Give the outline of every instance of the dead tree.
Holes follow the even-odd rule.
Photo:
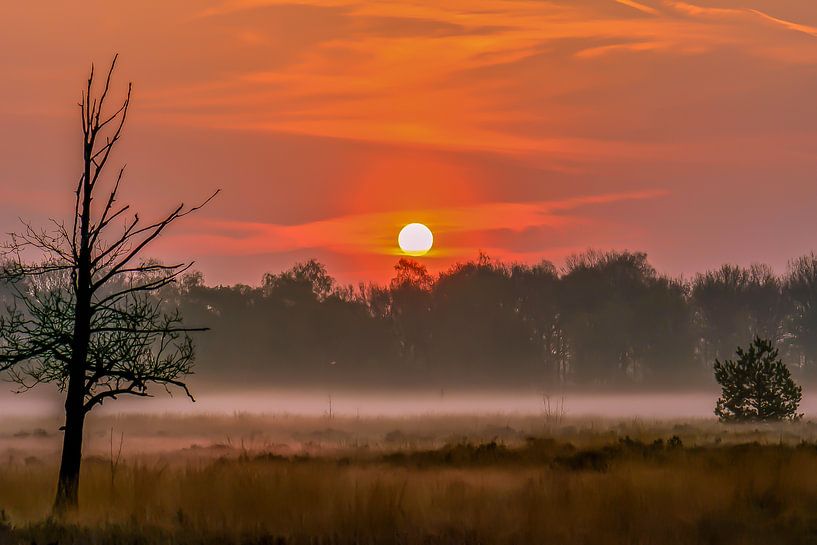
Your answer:
[[[53,220],[49,229],[36,229],[28,223],[6,243],[2,279],[10,285],[14,297],[0,320],[0,371],[6,371],[23,391],[42,383],[56,383],[65,396],[64,439],[54,509],[58,515],[77,506],[85,416],[97,405],[121,395],[149,396],[149,384],[179,388],[193,400],[185,382],[194,361],[194,346],[189,333],[203,329],[185,327],[177,310],[161,299],[161,289],[175,282],[193,263],[165,264],[144,260],[140,255],[169,225],[207,204],[219,191],[195,207],[180,205],[156,221],[146,222],[117,200],[125,168],[121,168],[111,177],[105,176],[109,159],[121,137],[131,101],[131,84],[122,103],[110,111],[106,108],[116,56],[100,89],[96,89],[93,65],[80,104],[83,140],[83,170],[76,186],[74,215],[69,223]]]

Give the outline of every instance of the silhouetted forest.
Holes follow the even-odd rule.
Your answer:
[[[817,254],[792,260],[786,273],[777,277],[767,265],[744,268],[728,264],[685,280],[659,274],[643,253],[590,251],[568,258],[561,269],[546,261],[536,265],[507,264],[482,256],[432,276],[421,262],[401,258],[388,285],[340,286],[318,261],[307,261],[282,272],[265,274],[260,286],[207,286],[201,273],[190,273],[158,293],[169,307],[178,306],[188,325],[210,327],[210,331],[196,336],[196,373],[200,383],[258,387],[308,385],[423,387],[545,387],[558,385],[626,387],[711,386],[713,360],[732,357],[736,347],[758,335],[775,341],[785,362],[799,380],[817,379]]]
[[[659,275],[644,253],[591,251],[569,258],[562,270],[547,261],[534,266],[500,263],[483,256],[432,276],[420,262],[401,258],[389,285],[340,286],[317,261],[304,262],[278,274],[266,273],[260,286],[207,286],[201,274],[192,274],[161,292],[170,304],[179,305],[188,324],[212,328],[197,338],[197,374],[203,379],[245,385],[374,385],[451,387],[464,386],[543,386],[563,384],[582,386],[689,386],[711,384],[713,359],[732,356],[736,347],[757,335],[775,340],[784,359],[801,380],[817,375],[817,254],[793,260],[786,274],[777,277],[767,265],[744,268],[728,264],[686,280]]]

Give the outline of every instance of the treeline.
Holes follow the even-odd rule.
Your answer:
[[[206,287],[200,274],[192,274],[163,296],[180,306],[188,324],[212,328],[198,338],[198,373],[209,379],[268,385],[294,384],[467,386],[626,385],[692,385],[710,383],[713,359],[733,356],[735,348],[757,335],[776,340],[787,362],[802,379],[817,374],[817,257],[813,254],[792,261],[785,275],[777,277],[767,265],[744,267],[727,265],[687,280],[660,275],[649,263],[645,253],[591,251],[569,258],[561,271],[547,261],[534,266],[501,263],[483,256],[432,276],[420,262],[401,258],[389,285],[339,286],[320,263],[310,260],[282,273],[265,275],[261,286]]]

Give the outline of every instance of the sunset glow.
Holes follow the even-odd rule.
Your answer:
[[[434,272],[484,252],[503,260],[562,262],[567,255],[590,247],[644,249],[661,270],[679,275],[730,262],[764,261],[781,270],[789,257],[811,250],[817,217],[803,204],[816,201],[817,105],[817,13],[811,3],[770,0],[591,0],[550,2],[487,0],[476,3],[456,0],[375,2],[248,0],[171,0],[151,5],[93,2],[93,9],[77,11],[64,2],[33,10],[25,2],[7,5],[0,23],[3,48],[23,52],[0,61],[8,85],[0,91],[1,230],[12,231],[17,217],[54,216],[71,197],[58,184],[76,168],[71,148],[77,93],[89,60],[100,64],[119,51],[123,77],[134,81],[133,114],[124,141],[134,205],[152,207],[159,192],[170,201],[197,194],[201,188],[224,187],[223,196],[190,225],[173,231],[152,250],[160,259],[194,258],[211,281],[257,283],[263,274],[315,256],[343,281],[387,280],[393,268],[395,231],[413,220],[432,222],[447,244],[428,261]],[[60,28],[86,27],[86,40],[68,39]],[[748,214],[762,214],[765,221],[733,229]],[[760,211],[770,201],[778,204],[773,212]]]

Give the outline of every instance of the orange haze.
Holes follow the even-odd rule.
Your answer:
[[[121,53],[120,77],[134,80],[134,108],[118,160],[128,162],[128,199],[156,214],[179,199],[194,200],[221,186],[225,192],[210,208],[154,246],[154,254],[163,259],[196,258],[208,281],[257,283],[263,273],[315,255],[344,281],[385,280],[396,257],[396,236],[402,224],[419,220],[435,230],[435,249],[423,258],[434,271],[484,250],[497,258],[525,261],[556,260],[587,247],[644,249],[663,271],[686,273],[722,263],[765,261],[780,269],[789,257],[817,248],[817,182],[817,3],[800,0],[552,0],[392,0],[388,1],[164,0],[129,2],[31,0],[4,3],[0,26],[0,230],[10,231],[19,216],[38,221],[67,212],[77,171],[78,119],[75,105],[90,60],[104,65],[115,51]]]

